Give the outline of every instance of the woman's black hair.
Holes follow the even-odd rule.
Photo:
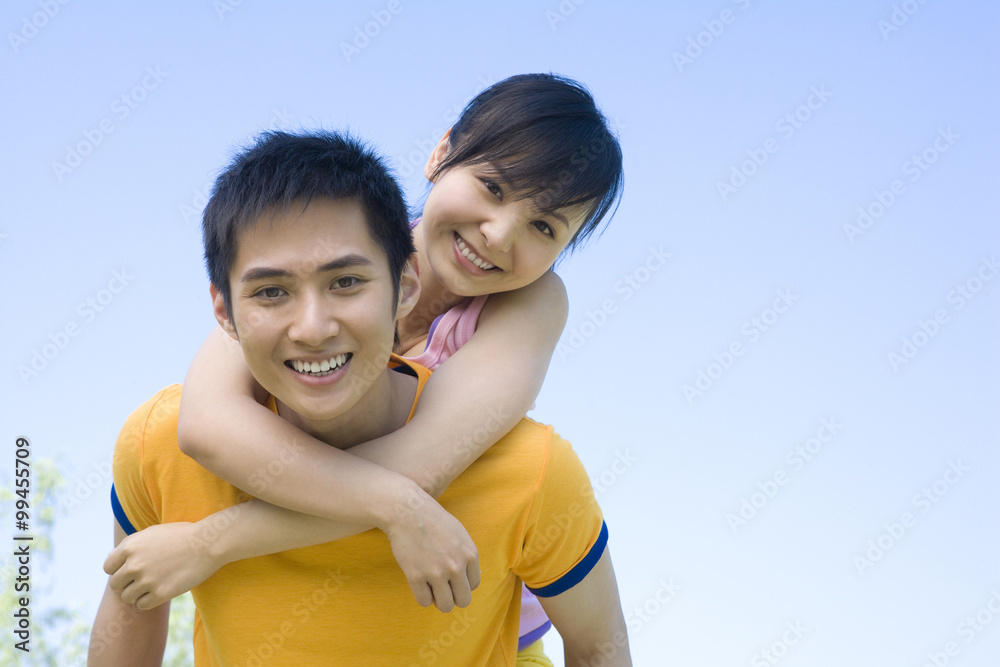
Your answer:
[[[594,232],[601,221],[619,202],[623,186],[622,149],[590,93],[581,83],[554,74],[525,74],[510,77],[491,86],[470,101],[451,130],[448,153],[437,166],[432,178],[452,167],[485,163],[496,169],[501,178],[518,198],[534,198],[542,214],[578,204],[590,205],[588,216],[569,244],[570,249],[577,247]]]

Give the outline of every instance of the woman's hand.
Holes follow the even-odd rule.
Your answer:
[[[466,607],[471,603],[471,592],[480,585],[480,568],[477,548],[463,525],[429,496],[421,491],[414,494],[385,530],[395,558],[403,572],[418,603],[425,607],[433,605],[443,612],[450,612],[455,606]]]
[[[104,571],[111,576],[109,586],[128,604],[133,604],[140,610],[151,609],[194,588],[218,570],[221,565],[210,552],[211,541],[205,538],[206,526],[199,523],[181,522],[155,525],[127,537],[113,550],[104,563]]]

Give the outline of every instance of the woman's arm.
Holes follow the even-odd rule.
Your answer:
[[[481,314],[478,327],[472,338],[432,375],[422,393],[414,418],[400,430],[347,451],[378,466],[372,466],[313,438],[259,405],[260,390],[247,370],[238,344],[220,329],[209,336],[188,372],[182,396],[178,436],[182,450],[209,470],[260,499],[298,512],[383,529],[411,513],[406,511],[415,491],[407,483],[410,479],[433,496],[439,495],[470,463],[508,432],[534,403],[566,319],[567,305],[565,289],[559,276],[551,272],[525,288],[491,296]]]
[[[352,453],[407,475],[435,498],[479,456],[511,430],[532,406],[540,390],[550,361],[566,321],[568,306],[565,288],[559,276],[549,271],[535,282],[519,290],[491,295],[482,311],[477,328],[471,339],[433,373],[421,394],[414,417],[400,430],[350,449]]]
[[[455,521],[426,495],[425,490],[437,496],[477,457],[510,430],[534,401],[566,318],[567,303],[564,285],[551,272],[522,290],[490,296],[473,338],[436,372],[425,387],[415,417],[400,431],[342,452],[308,436],[256,403],[252,379],[243,366],[241,351],[221,330],[206,341],[190,373],[182,401],[182,422],[187,452],[213,472],[265,500],[311,514],[343,521],[338,525],[251,501],[185,527],[158,526],[131,537],[127,548],[118,549],[108,558],[108,572],[116,572],[118,590],[135,581],[133,601],[152,591],[143,609],[190,589],[227,562],[347,537],[373,525],[383,528],[419,602],[431,599],[440,607],[449,604],[445,583],[457,592],[452,601],[461,604],[465,590],[478,584],[478,565],[447,520]],[[387,483],[379,487],[379,476],[351,454],[415,479],[408,488],[382,469]],[[228,526],[221,536],[199,548],[198,532],[212,526]],[[160,567],[144,553],[164,554],[171,550],[154,548],[166,542],[176,545],[173,558]],[[168,531],[191,531],[184,540]],[[226,388],[241,387],[238,396]],[[239,443],[239,454],[227,453]],[[212,384],[225,398],[212,393]]]
[[[308,514],[385,529],[396,517],[395,509],[411,494],[413,485],[409,479],[331,447],[300,430],[260,405],[265,395],[248,370],[239,345],[220,328],[211,333],[196,356],[185,379],[178,424],[178,440],[181,450],[210,471],[250,494],[274,504]]]
[[[105,561],[104,569],[110,575],[109,590],[119,595],[123,603],[136,605],[139,610],[152,609],[197,586],[224,565],[234,561],[322,543],[350,536],[370,529],[366,526],[338,522],[294,512],[256,499],[220,511],[196,523],[182,522],[154,525],[122,539]],[[480,583],[480,573],[477,551],[463,526],[431,498],[422,492],[426,506],[414,514],[419,518],[406,533],[389,536],[391,547],[418,603],[424,606],[434,605],[442,611],[450,611],[455,605],[463,607],[471,603],[471,593]]]
[[[339,524],[256,503],[237,507],[259,507],[234,517],[217,515],[186,526],[157,526],[132,536],[109,556],[105,569],[114,576],[114,590],[128,589],[131,602],[151,592],[142,608],[149,608],[193,588],[227,562],[325,542],[377,527],[384,531],[418,601],[447,609],[478,584],[478,553],[465,528],[408,477],[316,440],[260,405],[264,394],[247,370],[239,345],[220,329],[210,334],[190,369],[182,395],[178,437],[182,450],[214,473],[262,499],[304,511],[320,513]],[[218,526],[228,527],[208,547],[199,535],[220,533]]]

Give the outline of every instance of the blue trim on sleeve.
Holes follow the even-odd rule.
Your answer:
[[[602,528],[597,540],[587,555],[564,576],[552,584],[536,589],[528,586],[528,590],[539,597],[552,597],[563,593],[582,581],[588,575],[600,558],[605,550],[608,538],[608,531],[606,522],[602,522]]]
[[[115,488],[113,483],[111,490],[111,503],[114,515],[119,524],[128,536],[138,532],[131,523],[119,501]]]

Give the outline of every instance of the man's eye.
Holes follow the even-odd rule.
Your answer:
[[[359,282],[358,278],[354,277],[342,277],[337,279],[334,283],[335,286],[342,289],[347,289],[356,286]]]
[[[278,298],[283,295],[283,290],[279,288],[275,287],[267,287],[260,290],[256,295],[263,297],[267,299],[274,299]]]

